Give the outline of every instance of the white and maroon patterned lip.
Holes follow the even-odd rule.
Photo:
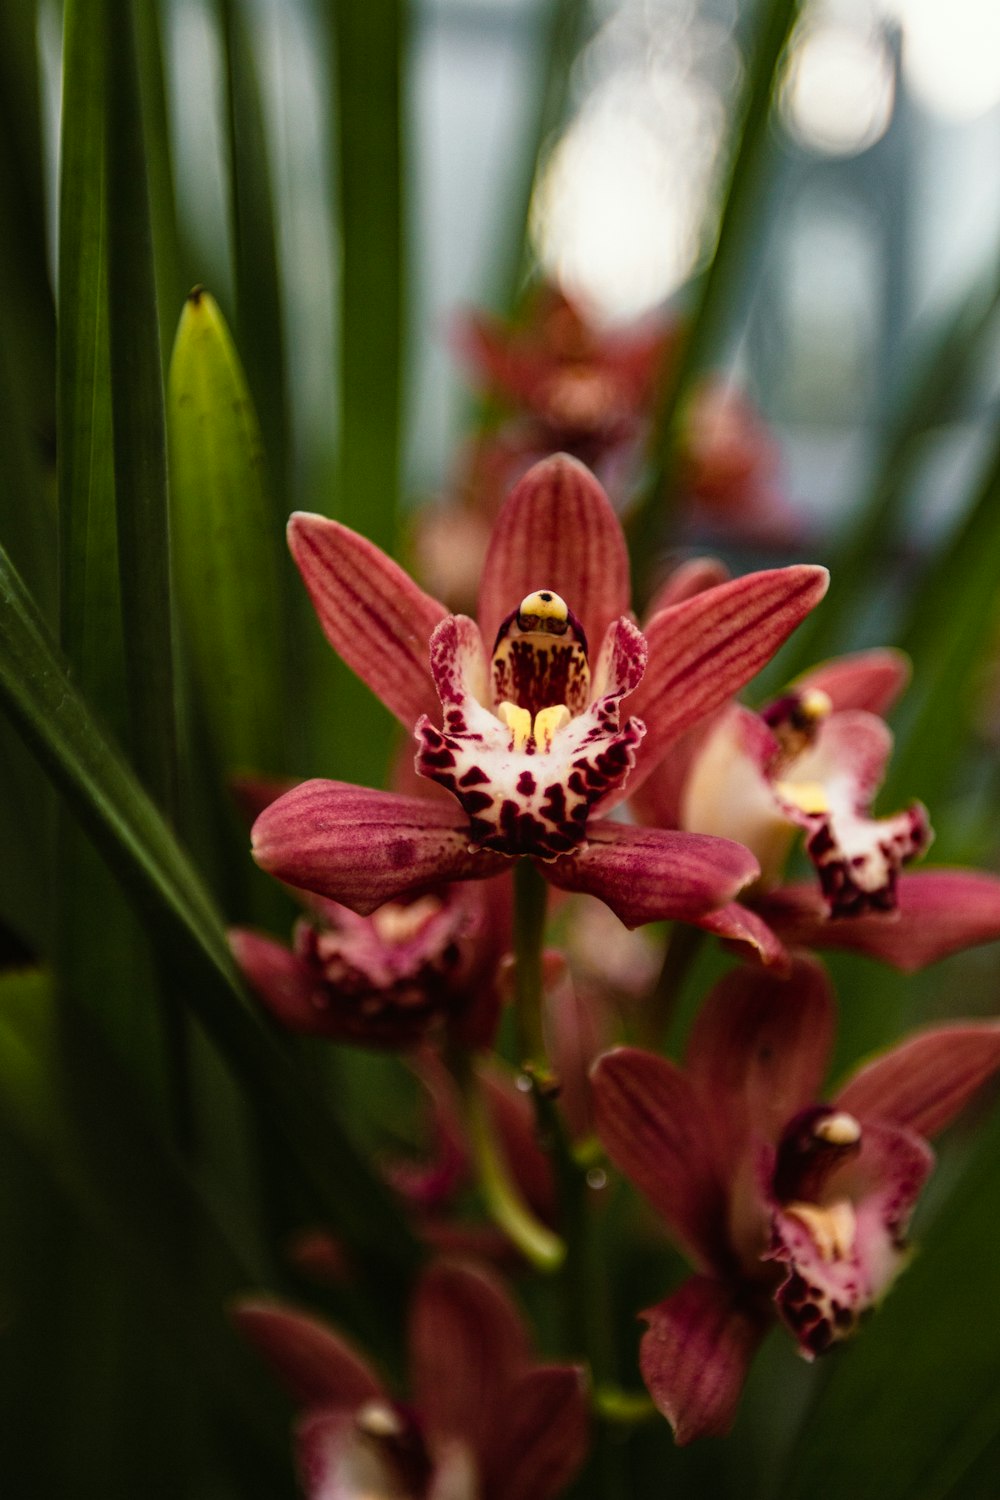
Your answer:
[[[548,589],[530,594],[500,627],[492,665],[492,692],[483,691],[488,678],[479,630],[464,617],[449,617],[437,628],[431,642],[431,667],[444,710],[444,723],[439,730],[424,716],[417,725],[417,770],[454,794],[468,817],[470,843],[474,848],[552,860],[583,846],[590,810],[626,780],[645,730],[637,718],[620,723],[619,701],[640,681],[646,660],[645,639],[625,617],[611,627],[601,649],[597,682],[602,694],[593,700],[583,630],[563,602]]]

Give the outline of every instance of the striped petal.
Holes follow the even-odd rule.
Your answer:
[[[414,1401],[432,1439],[463,1438],[482,1454],[503,1410],[508,1387],[528,1360],[529,1346],[522,1318],[499,1281],[485,1271],[457,1263],[439,1262],[421,1275],[411,1311],[410,1336]]]
[[[531,591],[549,588],[561,596],[581,621],[588,641],[595,649],[609,623],[629,609],[629,575],[627,551],[619,522],[599,482],[580,462],[561,453],[534,465],[513,490],[496,521],[480,587],[479,619],[486,648],[491,649],[501,622]]]
[[[396,898],[417,893],[454,879],[479,879],[501,872],[505,860],[489,853],[470,852],[466,826],[450,807],[423,800],[333,781],[313,780],[304,782],[266,808],[252,828],[253,854],[260,866],[287,883],[335,900],[363,915]]]
[[[700,1437],[725,1435],[733,1424],[749,1367],[768,1327],[769,1319],[740,1305],[735,1289],[723,1282],[701,1276],[690,1278],[675,1294],[640,1315],[649,1325],[640,1347],[640,1363],[643,1379],[657,1407],[672,1425],[679,1446]]]
[[[435,711],[436,697],[429,673],[429,639],[434,629],[447,612],[444,606],[423,592],[394,561],[368,540],[339,523],[322,516],[299,512],[292,515],[288,528],[289,545],[328,641],[342,658],[409,730],[422,713]]]
[[[561,1495],[585,1459],[588,1447],[588,1425],[586,1387],[581,1369],[570,1366],[540,1366],[522,1372],[505,1395],[503,1422],[493,1413],[494,1438],[485,1463],[486,1492],[483,1500],[550,1500]]]
[[[732,902],[698,919],[696,925],[720,938],[726,948],[742,959],[757,962],[783,976],[787,976],[791,961],[788,950],[774,931],[756,912],[741,903]]]
[[[714,908],[724,906],[760,873],[757,862],[747,849],[731,840],[657,829],[643,829],[599,818],[587,824],[587,845],[570,856],[538,866],[547,880],[562,889],[592,894],[606,903],[627,927],[633,928],[654,920],[670,919],[695,921]]]
[[[798,693],[808,689],[821,690],[830,698],[834,711],[857,709],[881,715],[889,710],[908,685],[911,674],[910,661],[904,653],[893,649],[875,649],[835,658],[812,669],[799,678],[794,685]]]
[[[929,1138],[949,1124],[982,1084],[1000,1068],[1000,1023],[984,1022],[937,1027],[912,1036],[890,1051],[862,1066],[841,1090],[836,1101],[838,1107],[860,1116],[868,1116],[900,1126]]]
[[[649,666],[631,701],[630,708],[647,723],[647,738],[630,783],[631,791],[653,769],[671,743],[689,727],[735,694],[771,657],[795,627],[822,598],[828,585],[828,572],[822,567],[799,565],[747,575],[698,594],[653,616],[644,629],[649,646]]]
[[[736,1166],[749,1137],[776,1140],[786,1121],[819,1095],[834,1041],[835,1015],[833,992],[823,968],[815,961],[800,956],[787,980],[759,969],[739,968],[729,973],[712,990],[695,1021],[687,1046],[686,1071],[699,1095],[714,1132],[720,1161]]]
[[[829,920],[821,893],[812,885],[792,885],[761,897],[757,904],[761,915],[789,946],[858,951],[910,974],[961,950],[1000,938],[1000,879],[982,872],[962,869],[935,869],[900,875],[896,885],[897,911],[889,914],[875,913]]]
[[[365,1360],[343,1339],[319,1321],[277,1301],[247,1300],[234,1306],[232,1317],[240,1332],[253,1344],[275,1371],[296,1400],[304,1405],[341,1407],[350,1410],[382,1394],[382,1387]]]
[[[636,1049],[618,1047],[598,1060],[591,1074],[598,1135],[613,1163],[634,1183],[664,1220],[672,1238],[699,1269],[727,1268],[730,1255],[727,1227],[727,1199],[715,1160],[709,1122],[694,1084],[670,1061]]]

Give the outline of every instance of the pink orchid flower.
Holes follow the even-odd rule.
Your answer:
[[[509,893],[495,889],[500,882],[449,885],[413,898],[389,902],[363,917],[343,905],[314,896],[309,903],[309,914],[297,921],[291,949],[252,929],[231,929],[229,936],[233,953],[249,983],[277,1021],[291,1031],[375,1047],[406,1048],[446,1029],[466,1046],[481,1047],[491,1044],[499,1011],[496,968],[508,945],[510,922],[497,919],[509,906]]]
[[[285,881],[367,914],[386,902],[410,898],[448,881],[488,877],[525,855],[559,888],[594,893],[629,926],[668,917],[687,921],[730,901],[759,871],[752,854],[733,841],[676,831],[637,828],[603,816],[658,763],[676,737],[721,704],[759,669],[826,590],[826,570],[803,565],[748,575],[659,610],[640,632],[628,615],[628,558],[621,529],[601,486],[583,466],[563,455],[539,463],[514,490],[498,520],[480,586],[479,622],[449,614],[371,543],[334,521],[307,515],[292,516],[289,541],[326,634],[334,647],[418,739],[417,770],[453,794],[449,803],[320,780],[306,781],[266,808],[253,828],[254,855],[263,867]],[[622,722],[621,704],[627,696],[633,715]]]
[[[649,1326],[639,1351],[643,1379],[680,1442],[729,1431],[752,1356],[777,1316],[790,1329],[807,1360],[853,1333],[862,1314],[879,1302],[906,1261],[906,1226],[934,1158],[926,1139],[949,1123],[981,1084],[1000,1067],[1000,1024],[988,1022],[950,1025],[916,1033],[856,1071],[829,1103],[818,1103],[834,1037],[834,999],[820,965],[799,957],[786,981],[760,970],[737,969],[716,986],[694,1025],[683,1070],[664,1058],[626,1047],[606,1054],[594,1067],[593,1084],[598,1133],[612,1160],[649,1200],[696,1273],[667,1299],[641,1314]]]
[[[920,802],[886,818],[870,812],[892,748],[892,736],[883,718],[908,681],[909,664],[901,652],[873,649],[831,661],[805,675],[793,689],[757,714],[735,701],[690,731],[642,786],[636,801],[636,813],[647,823],[738,838],[758,856],[762,876],[742,901],[710,915],[702,925],[752,951],[767,964],[788,967],[787,945],[855,949],[910,973],[963,948],[1000,937],[1000,881],[982,872],[957,869],[907,873],[904,867],[924,852],[933,838],[926,812]],[[783,884],[783,870],[794,839],[801,831],[817,877],[813,883]]]
[[[591,464],[597,464],[608,449],[636,436],[644,426],[653,399],[657,372],[677,341],[677,327],[651,319],[633,327],[611,330],[599,328],[559,288],[547,285],[538,290],[528,320],[511,327],[483,313],[469,313],[458,323],[456,344],[482,385],[491,395],[514,405],[541,429],[533,436],[536,448],[565,448]]]
[[[523,1320],[499,1281],[485,1271],[441,1261],[421,1274],[415,1293],[410,1318],[410,1402],[396,1399],[367,1361],[338,1334],[319,1321],[275,1301],[241,1302],[234,1314],[237,1325],[273,1366],[305,1411],[297,1426],[297,1450],[304,1493],[311,1500],[544,1500],[559,1494],[581,1465],[587,1453],[587,1406],[581,1370],[572,1366],[533,1363]]]

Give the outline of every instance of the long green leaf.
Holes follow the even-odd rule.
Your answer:
[[[259,428],[237,353],[214,298],[197,289],[185,304],[173,352],[168,383],[172,524],[176,573],[187,642],[197,669],[204,713],[224,767],[275,774],[288,768],[284,749],[283,632],[278,561],[284,545],[267,498]]]
[[[126,888],[134,896],[157,934],[165,935],[189,969],[185,996],[234,1070],[241,1087],[259,1096],[282,1139],[293,1150],[334,1223],[340,1223],[372,1250],[372,1257],[411,1265],[415,1249],[387,1195],[363,1165],[331,1115],[302,1083],[288,1053],[275,1042],[256,1011],[249,1009],[221,924],[196,872],[153,803],[98,726],[58,658],[37,609],[6,556],[0,548],[0,698]]]
[[[400,482],[405,311],[405,274],[402,130],[407,7],[401,0],[374,0],[370,3],[332,6],[336,71],[336,128],[340,242],[340,395],[338,517],[390,551],[393,547]]]
[[[141,774],[159,804],[172,813],[176,803],[176,746],[168,530],[165,422],[144,130],[140,97],[132,0],[104,0],[108,75],[107,154],[109,309],[113,430],[121,586],[132,745]]]
[[[573,66],[590,32],[591,8],[582,0],[547,0],[538,8],[536,56],[537,82],[534,110],[530,116],[510,198],[509,229],[498,270],[496,304],[509,313],[516,307],[530,263],[529,238],[531,204],[537,173],[553,137],[565,118],[570,95]]]
[[[284,324],[274,200],[269,163],[269,146],[251,28],[244,7],[232,0],[217,0],[225,64],[231,229],[233,252],[237,339],[261,423],[275,508],[280,515],[288,512],[282,501],[289,484],[288,400],[285,376]]]
[[[746,290],[745,266],[752,238],[759,225],[767,183],[771,107],[786,47],[800,10],[801,0],[759,0],[752,36],[752,50],[741,95],[733,115],[732,136],[728,151],[728,177],[724,186],[718,232],[713,257],[698,286],[680,356],[666,376],[651,436],[646,474],[629,529],[633,568],[641,601],[649,587],[664,512],[675,479],[681,433],[693,387],[718,355],[737,289]]]
[[[954,310],[923,335],[914,336],[910,366],[914,372],[899,394],[872,481],[842,536],[835,543],[830,563],[834,585],[823,605],[796,632],[784,661],[790,677],[850,643],[852,616],[858,612],[858,601],[881,586],[888,552],[905,524],[907,499],[925,453],[928,434],[966,399],[986,340],[1000,310],[1000,277],[993,275],[992,284],[975,286]]]

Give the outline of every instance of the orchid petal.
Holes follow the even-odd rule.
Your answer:
[[[245,1300],[234,1306],[232,1317],[238,1328],[266,1359],[298,1402],[312,1406],[322,1405],[343,1407],[352,1410],[366,1401],[382,1395],[382,1387],[368,1364],[344,1339],[320,1322],[277,1301],[263,1300]]]
[[[647,617],[651,618],[661,610],[683,602],[694,596],[728,581],[731,575],[727,565],[719,559],[707,556],[688,559],[677,566],[654,594],[647,611]]]
[[[581,621],[589,643],[599,643],[609,622],[627,611],[629,602],[628,557],[620,524],[599,482],[580,462],[561,453],[533,466],[511,493],[496,522],[481,581],[479,619],[488,650],[503,619],[531,592],[543,587],[560,594]]]
[[[477,1071],[482,1085],[495,1138],[513,1178],[529,1207],[546,1223],[555,1223],[556,1193],[551,1161],[539,1142],[531,1099],[517,1088],[512,1076],[489,1059],[479,1064]]]
[[[591,1075],[598,1136],[615,1165],[635,1184],[665,1221],[671,1235],[698,1268],[726,1268],[729,1254],[726,1227],[726,1198],[713,1153],[709,1121],[695,1086],[672,1062],[635,1048],[616,1048],[597,1061]]]
[[[409,730],[423,712],[433,711],[436,704],[429,673],[429,639],[435,627],[447,612],[442,604],[425,594],[394,561],[368,540],[339,523],[324,517],[300,512],[293,515],[288,528],[289,545],[328,641],[342,658]]]
[[[787,977],[791,961],[788,950],[770,926],[753,910],[739,903],[732,902],[697,919],[696,925],[720,938],[726,948],[744,959],[758,962],[783,977]]]
[[[697,1016],[687,1046],[686,1069],[715,1135],[719,1161],[737,1164],[748,1136],[776,1139],[786,1121],[819,1095],[834,1041],[835,1011],[832,990],[824,970],[815,960],[797,956],[787,980],[760,969],[736,968],[714,987]]]
[[[629,706],[647,722],[648,738],[631,781],[633,791],[681,733],[734,695],[768,660],[825,593],[830,578],[825,568],[800,565],[747,575],[703,592],[652,617],[644,629],[649,645],[649,667]]]
[[[889,710],[908,685],[911,674],[910,658],[898,650],[884,648],[855,653],[833,659],[810,670],[797,679],[794,685],[795,691],[820,690],[830,698],[833,711],[864,710],[881,716]]]
[[[439,1262],[422,1274],[412,1304],[410,1330],[413,1393],[416,1405],[432,1438],[465,1438],[480,1455],[487,1445],[506,1397],[507,1388],[528,1358],[528,1342],[522,1319],[501,1284],[485,1271],[456,1263]]]
[[[900,874],[897,884],[897,910],[895,914],[873,914],[829,920],[821,894],[813,885],[794,885],[766,894],[758,904],[761,913],[788,945],[859,951],[909,974],[963,949],[1000,938],[1000,879],[982,872],[960,869],[942,869]]]
[[[741,1307],[733,1287],[714,1279],[698,1276],[691,1278],[668,1299],[640,1314],[649,1325],[639,1349],[642,1377],[658,1409],[670,1420],[678,1446],[700,1437],[725,1435],[733,1425],[749,1366],[767,1328],[767,1320]]]
[[[937,1027],[909,1037],[898,1046],[862,1066],[839,1093],[836,1105],[857,1116],[870,1116],[908,1129],[929,1138],[949,1124],[986,1080],[1000,1068],[1000,1023],[984,1022]]]
[[[521,1372],[505,1396],[502,1424],[493,1413],[494,1437],[486,1463],[486,1500],[549,1500],[561,1494],[584,1461],[588,1447],[588,1420],[584,1378],[581,1369],[569,1366],[541,1366]]]
[[[655,829],[642,829],[598,818],[587,825],[587,844],[570,856],[540,865],[544,877],[561,889],[589,893],[604,901],[626,926],[631,928],[659,919],[695,921],[711,909],[726,904],[760,872],[756,861],[746,848],[727,839]]]
[[[265,809],[253,828],[253,854],[260,866],[286,882],[340,902],[365,916],[386,902],[451,880],[481,878],[499,873],[505,866],[501,857],[469,850],[467,827],[457,825],[452,807],[334,781],[312,780],[303,783]]]
[[[413,1487],[377,1441],[373,1442],[358,1428],[354,1411],[318,1411],[307,1415],[298,1425],[296,1435],[297,1460],[304,1492],[308,1500],[415,1500]]]
[[[238,964],[250,985],[273,1016],[283,1027],[305,1034],[336,1034],[338,1028],[331,1020],[329,1007],[322,999],[317,1003],[318,987],[315,973],[298,955],[272,939],[248,929],[237,929],[229,931],[230,946]]]

